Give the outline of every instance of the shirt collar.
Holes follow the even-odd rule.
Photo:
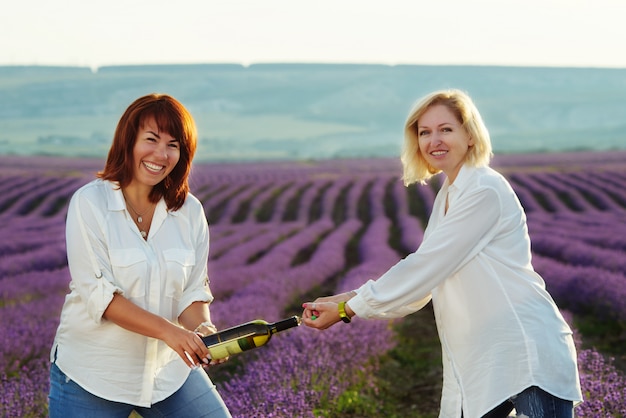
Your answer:
[[[110,211],[121,211],[125,209],[125,204],[124,197],[118,182],[110,181],[105,181],[108,187],[106,189],[107,209]]]
[[[450,191],[457,190],[462,190],[465,188],[476,169],[477,168],[465,164],[461,166],[461,167],[453,183],[449,185],[449,179],[446,180]]]

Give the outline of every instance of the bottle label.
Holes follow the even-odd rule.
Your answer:
[[[252,334],[235,340],[231,340],[206,347],[208,348],[212,359],[221,359],[233,355],[264,345],[269,339],[269,335],[261,335],[253,336]]]
[[[222,359],[227,357],[231,355],[237,354],[243,351],[239,346],[237,340],[224,342],[208,347],[212,359]]]

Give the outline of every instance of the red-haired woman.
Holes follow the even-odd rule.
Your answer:
[[[51,354],[51,381],[49,410],[51,417],[128,417],[134,410],[143,417],[231,417],[226,406],[202,367],[213,364],[199,335],[217,332],[211,321],[209,305],[213,298],[208,286],[207,266],[208,254],[208,226],[202,205],[189,191],[188,178],[197,142],[196,125],[191,115],[180,102],[168,95],[152,94],[137,99],[128,107],[118,123],[104,170],[98,173],[98,178],[78,190],[70,200],[66,229],[67,254],[71,280]]]

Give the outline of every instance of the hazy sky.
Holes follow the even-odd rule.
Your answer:
[[[114,64],[189,63],[344,62],[396,64],[474,64],[609,67],[626,67],[626,0],[308,0],[92,0],[14,0],[10,7],[5,5],[0,16],[0,65],[74,65],[95,67]]]

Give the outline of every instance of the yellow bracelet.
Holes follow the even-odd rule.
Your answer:
[[[344,301],[338,303],[339,316],[344,323],[350,323],[351,321],[351,319],[347,314],[345,310],[345,306],[346,302]]]

